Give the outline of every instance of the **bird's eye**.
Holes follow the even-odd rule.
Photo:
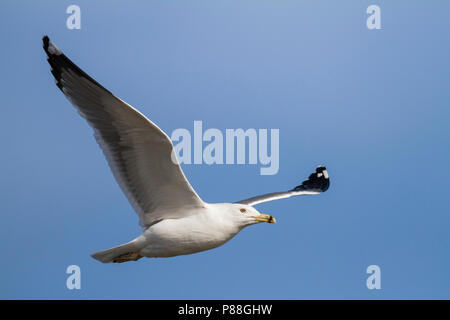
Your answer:
[[[245,213],[246,211],[246,209],[242,208],[241,207],[240,212]]]

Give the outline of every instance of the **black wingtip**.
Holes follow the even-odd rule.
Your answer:
[[[51,71],[55,79],[56,84],[59,89],[63,91],[61,80],[61,70],[63,61],[61,60],[62,54],[56,46],[52,43],[47,35],[44,35],[42,39],[43,43],[43,48],[47,56],[47,60],[51,67]]]
[[[45,37],[44,35],[42,39],[43,43],[43,47],[45,51],[48,51],[49,44],[50,40],[48,36],[46,34]]]
[[[52,43],[47,35],[46,35],[42,37],[43,44],[43,48],[46,53],[49,56],[47,57],[56,56],[62,55],[62,52],[56,47],[54,43]]]
[[[315,172],[310,175],[308,179],[302,182],[302,184],[291,190],[293,191],[314,191],[325,192],[329,188],[330,182],[329,176],[327,170],[325,166],[318,166]]]

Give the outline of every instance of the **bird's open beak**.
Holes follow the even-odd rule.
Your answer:
[[[270,215],[264,214],[260,214],[259,216],[255,216],[254,218],[256,221],[263,222],[272,223],[276,223],[276,221],[274,217]]]

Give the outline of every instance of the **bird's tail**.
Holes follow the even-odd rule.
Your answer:
[[[94,259],[98,260],[104,263],[120,263],[130,261],[136,261],[143,257],[139,253],[139,249],[136,245],[136,239],[125,244],[115,247],[102,251],[97,252],[91,255]]]

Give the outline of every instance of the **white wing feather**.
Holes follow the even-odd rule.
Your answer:
[[[318,166],[315,172],[310,175],[308,179],[302,182],[302,184],[289,191],[271,193],[262,195],[239,201],[237,203],[253,206],[260,203],[288,198],[293,196],[308,195],[314,195],[322,193],[326,191],[329,187],[330,182],[328,174],[326,168],[322,166]]]
[[[63,54],[48,38],[44,36],[43,40],[46,53],[58,86],[78,111],[94,129],[94,136],[102,149],[115,178],[139,217],[140,224],[144,229],[159,220],[167,218],[179,218],[186,213],[193,210],[178,210],[182,208],[204,207],[204,204],[187,180],[179,165],[172,161],[172,154],[173,146],[168,136],[159,128],[138,111],[114,95],[85,73]]]

